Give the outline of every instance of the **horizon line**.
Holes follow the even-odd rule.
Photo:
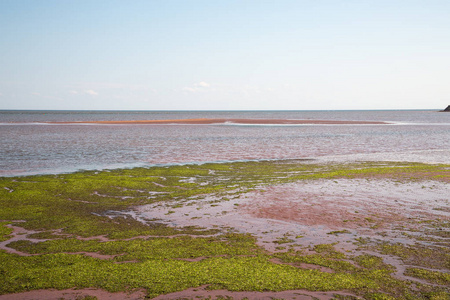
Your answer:
[[[30,111],[37,112],[41,111],[62,112],[130,112],[278,112],[312,111],[441,111],[441,108],[395,108],[387,109],[389,108],[366,109],[253,109],[199,109],[191,110],[183,109],[179,110],[171,109],[151,109],[147,110],[141,109],[134,110],[132,109],[1,109],[0,107],[0,112],[11,111]]]

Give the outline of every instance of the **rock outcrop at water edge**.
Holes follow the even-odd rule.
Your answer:
[[[450,105],[448,105],[447,108],[446,108],[440,112],[450,112]]]

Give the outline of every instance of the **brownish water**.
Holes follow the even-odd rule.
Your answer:
[[[259,112],[4,112],[0,113],[0,176],[68,172],[85,169],[119,168],[165,164],[213,162],[243,160],[309,158],[328,160],[401,160],[450,163],[450,114],[428,111],[323,111]],[[202,118],[225,119],[305,120],[312,123],[316,120],[331,122],[342,121],[344,124],[245,124],[237,122],[231,123],[196,125],[192,124],[159,125],[143,124],[48,124],[44,122],[60,122],[181,119],[198,119]],[[366,121],[385,122],[390,124],[345,124],[349,122],[361,123]]]

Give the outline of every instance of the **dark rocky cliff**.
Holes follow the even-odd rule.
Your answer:
[[[446,106],[448,107],[441,111],[444,112],[450,112],[450,105],[448,106]]]

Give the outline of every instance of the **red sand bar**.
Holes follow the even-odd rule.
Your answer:
[[[134,120],[112,121],[89,121],[81,122],[83,121],[75,122],[49,122],[51,123],[64,124],[73,123],[96,124],[223,124],[227,123],[236,124],[265,124],[269,125],[274,124],[284,124],[288,125],[303,124],[337,124],[366,124],[370,125],[385,124],[389,123],[378,121],[363,121],[329,120],[301,120],[279,119],[237,119],[207,118],[199,118],[197,119],[182,119],[160,120]]]

